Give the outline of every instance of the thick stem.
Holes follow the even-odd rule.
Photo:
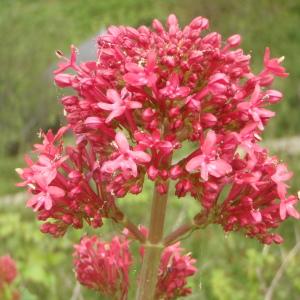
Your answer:
[[[158,273],[159,269],[160,259],[164,246],[162,242],[163,236],[163,232],[166,210],[168,194],[167,192],[162,195],[157,192],[157,183],[154,188],[151,212],[150,220],[149,233],[147,241],[144,249],[145,251],[140,275],[138,288],[137,291],[136,300],[153,300],[155,296],[155,290],[157,282]]]
[[[144,254],[142,268],[140,274],[139,282],[137,291],[136,300],[151,300],[155,299],[155,293],[160,262],[161,255],[164,248],[162,244],[153,244],[147,243],[144,248],[145,252]]]

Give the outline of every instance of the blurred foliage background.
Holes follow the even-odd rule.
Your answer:
[[[13,168],[22,165],[22,155],[36,139],[39,128],[57,128],[62,122],[59,100],[61,93],[54,85],[51,76],[51,66],[57,62],[53,51],[60,49],[68,53],[69,44],[79,45],[96,34],[100,29],[110,24],[123,24],[137,26],[144,24],[150,25],[153,18],[164,20],[169,13],[176,13],[183,25],[199,15],[209,18],[212,30],[220,31],[225,38],[235,33],[243,35],[243,48],[252,55],[254,71],[262,68],[262,56],[266,46],[270,46],[272,55],[276,57],[285,56],[285,65],[290,74],[289,78],[276,82],[276,87],[285,93],[285,100],[276,106],[278,116],[267,126],[265,139],[300,135],[299,115],[300,111],[300,0],[216,0],[212,1],[204,0],[142,0],[84,0],[0,0],[0,128],[1,134],[0,157],[0,196],[17,192],[14,185],[18,180]],[[299,223],[289,221],[280,229],[287,242],[281,246],[263,246],[238,234],[226,235],[218,228],[211,227],[204,232],[195,233],[193,237],[183,242],[186,247],[198,260],[199,273],[190,283],[195,293],[188,299],[231,300],[288,299],[295,300],[300,299],[300,232]],[[86,230],[69,233],[65,238],[58,240],[42,235],[32,213],[20,204],[15,204],[9,201],[0,201],[0,255],[9,253],[17,260],[20,271],[19,284],[24,300],[36,300],[95,299],[94,295],[82,288],[79,294],[72,271],[72,244],[79,241],[80,237]],[[148,210],[150,189],[146,188],[142,196],[123,200],[124,209],[138,222],[148,220],[143,214]],[[193,204],[188,200],[169,199],[175,204],[169,209],[167,229],[193,215]],[[299,154],[276,153],[286,161],[295,174],[291,189],[296,193],[300,177]],[[119,230],[114,224],[108,224],[100,234],[106,237]],[[133,275],[138,269],[132,269]],[[133,299],[132,293],[128,299]]]

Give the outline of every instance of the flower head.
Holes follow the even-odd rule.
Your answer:
[[[168,300],[175,299],[186,296],[192,293],[192,289],[187,286],[187,278],[194,275],[198,269],[194,265],[196,262],[196,260],[192,258],[190,253],[188,254],[182,254],[183,250],[180,246],[180,242],[173,245],[166,247],[162,255],[160,264],[159,271],[158,281],[156,289],[156,295],[158,299],[164,299]]]
[[[33,196],[27,205],[37,211],[40,220],[47,220],[42,229],[57,236],[62,235],[70,224],[76,228],[82,227],[84,221],[95,227],[102,226],[102,217],[112,217],[118,199],[129,193],[137,194],[142,191],[146,176],[155,181],[158,192],[162,194],[167,192],[168,181],[174,180],[175,196],[182,197],[188,194],[201,204],[200,215],[204,215],[209,222],[219,224],[227,231],[244,231],[247,236],[254,237],[265,243],[282,241],[273,231],[287,217],[299,217],[295,208],[299,198],[288,195],[288,180],[292,175],[278,159],[269,155],[267,150],[259,145],[262,133],[273,116],[270,106],[283,98],[282,92],[270,88],[274,78],[288,76],[282,64],[284,58],[272,58],[268,47],[265,52],[262,70],[257,75],[251,70],[250,61],[251,57],[240,48],[241,37],[235,34],[223,41],[221,34],[207,31],[209,24],[207,18],[197,17],[182,29],[175,15],[169,15],[165,27],[159,20],[154,20],[151,27],[142,26],[136,29],[128,26],[111,26],[97,41],[97,61],[78,63],[76,49],[72,45],[70,60],[58,51],[58,56],[62,61],[56,71],[54,80],[59,87],[73,89],[72,94],[61,99],[68,124],[67,128],[75,137],[76,145],[65,147],[60,140],[67,129],[61,129],[56,136],[50,132],[43,135],[44,142],[34,147],[39,157],[35,160],[27,159],[28,167],[18,172]],[[187,145],[190,152],[179,159],[178,149]]]
[[[4,283],[5,284],[11,284],[15,279],[18,273],[15,261],[8,255],[5,255],[0,257],[0,290]]]
[[[83,285],[98,291],[108,297],[120,299],[126,299],[129,285],[128,271],[132,261],[131,255],[129,251],[128,244],[129,243],[126,239],[115,237],[109,242],[102,241],[95,236],[91,237],[85,236],[80,243],[74,246],[74,263],[76,275],[79,282]]]

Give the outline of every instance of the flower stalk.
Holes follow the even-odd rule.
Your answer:
[[[146,239],[145,237],[134,223],[133,223],[125,217],[123,219],[118,222],[120,223],[142,244],[145,243]]]
[[[180,226],[164,238],[164,242],[163,242],[166,247],[173,244],[177,241],[181,239],[184,235],[198,228],[198,226],[193,223],[187,223]]]
[[[158,277],[158,273],[161,255],[164,248],[162,241],[163,237],[163,233],[168,197],[168,182],[167,185],[167,192],[162,195],[158,192],[157,183],[156,183],[154,188],[150,220],[149,233],[148,238],[145,245],[145,252],[142,265],[138,287],[137,291],[136,300],[153,300],[155,296],[155,291]]]

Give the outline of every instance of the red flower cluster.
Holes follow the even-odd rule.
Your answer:
[[[0,257],[0,298],[3,299],[7,299],[1,297],[8,297],[10,298],[6,300],[18,300],[19,298],[19,292],[12,290],[11,290],[10,286],[14,281],[16,278],[18,274],[16,264],[14,260],[8,255],[6,255]]]
[[[0,287],[1,289],[4,284],[11,284],[15,279],[17,275],[17,270],[15,261],[8,255],[6,255],[0,257]]]
[[[83,219],[95,228],[102,225],[102,216],[106,215],[106,208],[103,199],[99,190],[95,191],[90,184],[94,176],[92,169],[96,168],[97,162],[95,157],[93,158],[85,147],[64,147],[61,140],[68,127],[62,127],[55,136],[50,130],[47,134],[41,133],[43,138],[43,143],[35,145],[35,152],[39,158],[34,162],[28,157],[25,158],[29,168],[21,169],[16,170],[24,181],[17,185],[22,186],[28,186],[29,192],[34,195],[27,203],[27,205],[37,211],[39,220],[44,220],[51,219],[55,222],[47,222],[42,225],[41,230],[46,233],[49,233],[57,237],[63,235],[70,224],[75,228],[81,228],[83,225]],[[92,170],[88,173],[84,173],[87,169]],[[106,202],[110,201],[107,196]]]
[[[163,252],[161,259],[159,271],[158,281],[156,289],[156,293],[157,299],[163,299],[168,300],[175,299],[186,296],[192,293],[191,288],[187,287],[187,277],[193,276],[197,270],[194,266],[196,260],[192,258],[190,254],[185,255],[181,254],[183,250],[180,246],[179,242],[175,244],[167,247],[166,247]]]
[[[288,76],[281,64],[283,58],[270,58],[270,50],[266,48],[263,69],[258,75],[252,73],[250,67],[250,55],[246,55],[239,47],[241,40],[240,35],[233,35],[223,42],[220,34],[215,32],[206,34],[208,19],[197,17],[187,26],[180,30],[176,16],[172,15],[168,17],[166,29],[157,19],[153,21],[152,29],[142,26],[137,29],[129,27],[110,27],[105,35],[98,38],[98,60],[77,64],[76,59],[76,49],[72,46],[70,59],[58,54],[63,61],[55,72],[55,82],[60,87],[73,89],[76,95],[62,97],[62,101],[69,128],[75,136],[76,146],[64,148],[60,140],[66,128],[61,129],[57,135],[44,134],[44,144],[35,146],[39,157],[36,162],[26,159],[30,167],[18,171],[34,197],[27,204],[37,210],[40,220],[55,219],[54,223],[45,223],[41,229],[57,236],[62,235],[68,226],[81,227],[84,220],[95,227],[100,226],[102,217],[112,217],[116,198],[122,197],[128,193],[138,194],[142,191],[145,176],[155,181],[159,193],[165,194],[168,180],[175,180],[175,193],[179,198],[189,193],[201,204],[201,211],[195,221],[201,225],[211,223],[221,224],[226,231],[243,230],[248,236],[255,237],[264,243],[281,242],[281,237],[270,232],[289,216],[300,218],[294,206],[298,200],[295,196],[288,196],[286,182],[291,176],[286,167],[259,145],[260,136],[265,126],[274,113],[266,108],[282,99],[282,93],[269,88],[275,76],[284,77]],[[177,150],[187,141],[190,145],[190,153],[177,162],[174,158]]]
[[[120,299],[126,299],[129,286],[129,279],[128,277],[129,269],[132,264],[131,255],[129,251],[129,238],[132,238],[126,230],[123,236],[116,236],[109,242],[102,241],[95,236],[91,237],[86,236],[81,240],[80,244],[74,246],[74,263],[76,275],[79,282],[88,288],[93,289],[109,297]],[[170,300],[185,296],[191,293],[191,289],[187,287],[187,277],[194,275],[197,270],[194,266],[196,260],[192,258],[190,254],[183,255],[182,250],[179,243],[166,247],[163,252],[161,259],[156,290],[156,298]],[[142,226],[141,230],[146,237],[147,229]],[[142,257],[144,253],[143,245],[140,249]]]
[[[91,237],[86,236],[81,240],[80,244],[74,246],[74,262],[76,275],[79,282],[87,287],[98,291],[111,299],[126,299],[129,286],[129,281],[128,274],[129,268],[132,263],[131,255],[128,246],[129,243],[125,238],[115,237],[109,242],[103,242],[95,236]]]

